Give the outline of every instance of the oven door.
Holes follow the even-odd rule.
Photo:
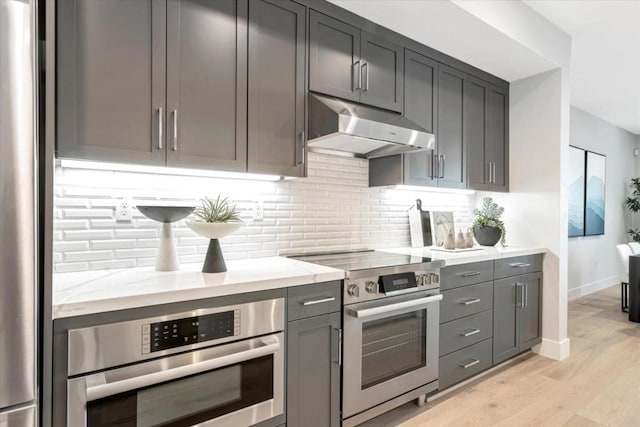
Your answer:
[[[284,358],[283,333],[267,336],[214,347],[75,378],[68,379],[67,426],[103,427],[117,425],[122,427],[169,426],[231,426],[250,425],[283,414],[284,388]]]
[[[343,413],[345,419],[438,379],[439,313],[439,302],[442,298],[442,294],[424,293],[416,293],[375,301],[345,306],[344,319]]]

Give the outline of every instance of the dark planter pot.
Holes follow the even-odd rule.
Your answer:
[[[474,236],[477,242],[482,246],[493,246],[497,244],[500,240],[501,236],[501,232],[499,228],[495,227],[475,227],[473,230]]]

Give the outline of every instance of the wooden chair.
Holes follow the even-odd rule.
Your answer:
[[[629,300],[628,296],[629,280],[629,257],[633,255],[632,249],[629,245],[625,244],[620,244],[616,246],[620,259],[622,267],[620,271],[621,287],[621,309],[624,313],[629,311]]]

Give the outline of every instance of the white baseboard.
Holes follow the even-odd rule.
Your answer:
[[[570,340],[571,339],[567,338],[559,342],[543,338],[541,344],[534,346],[533,351],[538,354],[542,356],[556,360],[561,361],[569,357],[570,353]]]
[[[573,300],[609,287],[620,284],[620,276],[612,276],[589,283],[583,285],[575,288],[569,289],[568,294],[568,300]]]

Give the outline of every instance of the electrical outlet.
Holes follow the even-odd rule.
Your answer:
[[[253,220],[258,221],[262,221],[264,218],[263,201],[261,200],[254,200],[253,205]]]
[[[131,199],[123,197],[117,199],[115,207],[115,215],[116,221],[132,221],[132,204]]]

